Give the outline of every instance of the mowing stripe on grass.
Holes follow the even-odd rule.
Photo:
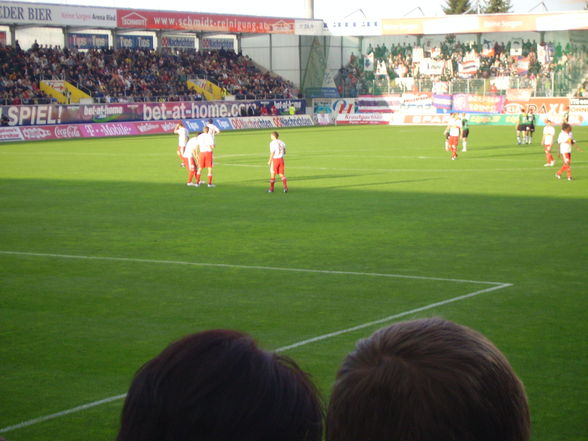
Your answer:
[[[366,276],[389,277],[444,281],[459,283],[468,283],[489,284],[493,286],[423,306],[344,329],[324,334],[275,349],[275,352],[282,352],[335,337],[341,335],[391,321],[406,316],[477,296],[481,294],[495,291],[512,286],[510,283],[494,282],[419,276],[413,276],[394,274],[368,273],[303,269],[281,268],[272,267],[197,263],[177,261],[153,260],[106,257],[78,256],[42,253],[31,253],[11,251],[0,251],[0,254],[39,257],[47,257],[94,260],[121,261],[144,263],[176,264],[187,265],[221,267],[245,269],[257,269],[283,271],[308,272],[312,273]],[[125,398],[125,393],[74,407],[66,410],[32,419],[0,429],[0,434],[37,424]]]
[[[48,253],[9,251],[0,250],[0,254],[33,257],[50,257],[64,259],[93,260],[106,261],[157,264],[178,265],[205,267],[256,270],[311,273],[377,277],[443,281],[459,283],[487,284],[488,285],[509,285],[502,282],[482,281],[461,279],[408,275],[399,274],[345,271],[278,267],[250,265],[212,263],[148,259],[117,257],[73,255]]]

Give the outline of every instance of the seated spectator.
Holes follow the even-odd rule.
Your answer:
[[[112,49],[80,51],[73,49],[48,48],[35,45],[29,50],[24,52],[18,47],[0,47],[0,91],[5,104],[35,103],[48,100],[47,96],[39,90],[39,82],[43,79],[66,80],[90,94],[97,101],[116,102],[202,100],[201,95],[187,87],[187,80],[191,78],[205,78],[221,87],[225,93],[232,93],[243,99],[281,97],[290,98],[294,90],[293,84],[273,74],[260,71],[248,57],[229,51],[200,52],[193,50],[172,51],[168,49],[161,52],[145,49]]]
[[[502,353],[485,337],[469,328],[442,319],[434,318],[397,323],[381,329],[368,338],[358,342],[355,350],[347,355],[337,375],[328,410],[327,420],[326,441],[528,441],[530,437],[530,417],[527,399],[523,385]]]
[[[322,441],[322,411],[318,393],[306,374],[291,359],[260,349],[251,337],[240,332],[227,330],[210,330],[186,336],[170,345],[137,372],[129,390],[122,413],[121,427],[116,441]]]

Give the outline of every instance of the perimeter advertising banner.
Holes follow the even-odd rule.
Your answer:
[[[44,140],[107,137],[132,136],[158,134],[170,134],[176,141],[178,136],[172,133],[178,121],[156,121],[154,122],[136,122],[102,123],[19,127],[0,127],[0,142],[29,141],[39,141]],[[253,117],[235,118],[216,118],[212,121],[222,130],[260,129],[269,128],[302,127],[312,126],[314,123],[310,115],[296,115],[292,116]],[[191,132],[197,132],[201,130],[207,120],[183,120]]]
[[[169,30],[196,31],[239,33],[267,33],[294,34],[295,24],[295,19],[246,16],[211,14],[202,14],[186,12],[176,12],[147,10],[117,9],[117,24],[119,28]]]
[[[580,97],[576,98],[571,98],[569,99],[570,103],[570,113],[583,113],[588,114],[588,97]]]
[[[570,99],[565,97],[530,97],[528,100],[522,99],[517,100],[509,99],[506,102],[504,109],[504,113],[511,114],[519,114],[531,110],[536,114],[563,114],[568,106],[570,105]]]
[[[318,114],[334,114],[336,115],[342,113],[358,113],[358,106],[355,98],[341,98],[337,99],[325,98],[316,98],[312,100],[313,109],[313,113]]]
[[[502,113],[505,101],[505,96],[491,96],[462,94],[454,94],[453,99],[452,110],[456,112],[481,113]]]
[[[96,123],[130,121],[151,121],[205,118],[234,117],[240,116],[243,109],[246,110],[252,106],[259,108],[264,105],[270,108],[274,106],[281,112],[286,111],[292,103],[295,106],[297,113],[306,113],[306,101],[297,100],[264,100],[197,102],[144,103],[124,103],[73,105],[60,105],[56,104],[0,106],[0,117],[7,116],[9,126],[46,125],[76,123]]]
[[[7,35],[5,31],[1,31],[0,34],[0,46],[4,46],[6,45]]]
[[[9,24],[34,24],[52,26],[76,26],[90,28],[115,28],[117,25],[117,13],[116,9],[108,8],[58,5],[38,3],[24,3],[0,1],[0,23]]]

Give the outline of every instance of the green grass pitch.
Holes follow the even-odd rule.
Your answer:
[[[11,441],[106,441],[115,437],[122,399],[6,431],[11,426],[125,393],[136,369],[171,341],[190,332],[212,328],[236,328],[253,334],[265,349],[278,349],[319,336],[402,314],[402,319],[441,316],[475,328],[490,338],[508,357],[527,387],[531,406],[534,441],[578,441],[588,439],[588,341],[587,310],[588,128],[576,128],[575,136],[585,153],[573,153],[574,182],[554,179],[556,168],[547,168],[538,135],[532,146],[516,146],[513,127],[472,127],[468,151],[452,162],[443,148],[442,127],[360,127],[285,129],[280,134],[289,147],[285,165],[291,192],[283,194],[278,180],[275,194],[267,194],[269,131],[227,132],[217,137],[215,188],[185,187],[186,174],[175,156],[176,135],[0,145],[0,435]],[[283,351],[310,372],[327,399],[338,365],[356,341],[383,325],[373,324]],[[452,302],[446,300],[492,288],[496,288]]]

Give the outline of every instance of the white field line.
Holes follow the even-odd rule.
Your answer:
[[[492,171],[503,172],[524,171],[557,170],[558,166],[550,167],[539,166],[529,167],[495,168],[457,168],[429,169],[419,168],[411,169],[405,168],[389,169],[367,168],[339,168],[319,167],[295,166],[288,164],[287,169],[312,170],[346,172],[371,172],[394,173],[401,173],[405,172],[416,173],[440,173],[451,172],[455,173],[464,172],[483,172]],[[225,167],[233,167],[262,168],[267,169],[267,165],[239,164],[234,164],[219,162],[215,162],[215,165],[221,165]],[[578,169],[588,168],[581,164],[579,160],[574,167]]]
[[[504,282],[484,281],[461,279],[408,275],[400,274],[383,273],[361,272],[296,268],[249,265],[228,264],[164,260],[132,258],[99,256],[71,255],[64,254],[44,253],[10,251],[0,250],[0,254],[36,257],[46,257],[67,259],[90,260],[140,263],[157,264],[179,265],[203,267],[226,268],[254,270],[277,271],[306,273],[329,274],[380,277],[425,280],[445,281],[449,282],[497,285],[504,285]]]
[[[407,278],[412,279],[445,281],[459,283],[468,283],[489,284],[493,286],[423,306],[344,329],[324,334],[275,349],[275,352],[282,352],[335,337],[341,335],[384,323],[413,314],[477,296],[481,294],[495,291],[512,286],[510,283],[479,281],[433,277],[378,273],[371,273],[284,268],[257,266],[218,264],[207,264],[176,261],[154,260],[81,256],[41,253],[30,253],[10,251],[0,251],[0,254],[39,257],[46,257],[99,260],[124,261],[142,263],[176,264],[247,269],[257,269],[281,271],[288,271],[330,274],[365,276]],[[0,433],[5,433],[37,424],[125,398],[127,393],[109,397],[51,414],[32,419],[0,429]]]

